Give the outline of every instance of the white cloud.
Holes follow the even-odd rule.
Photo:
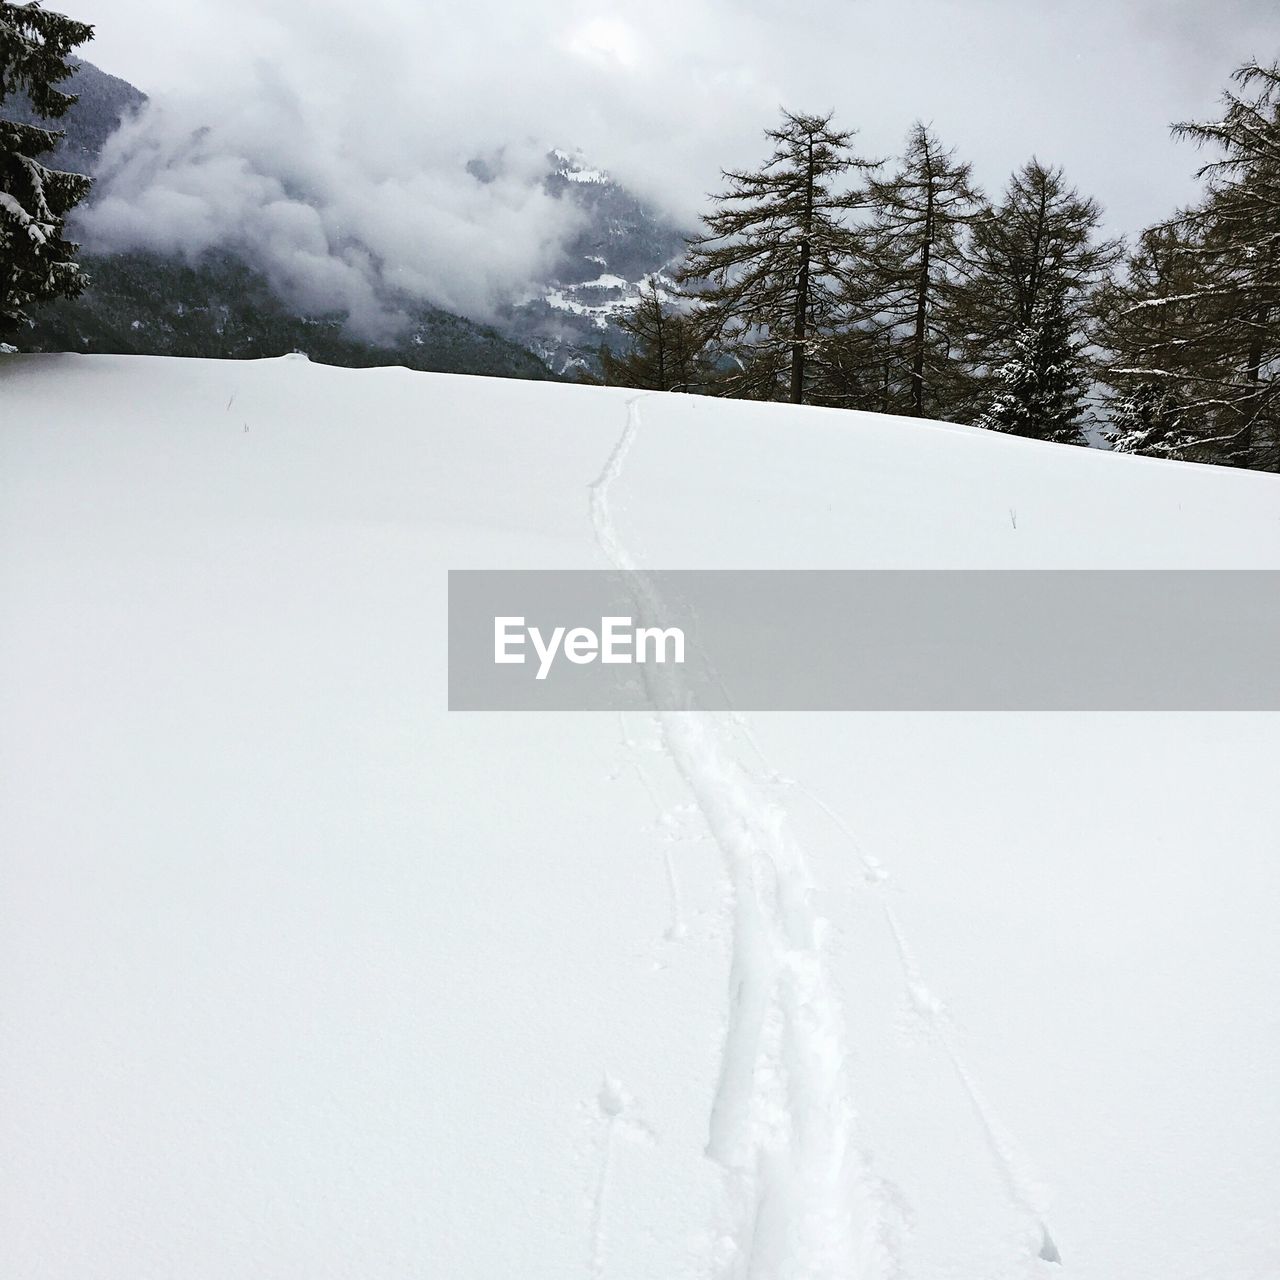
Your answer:
[[[623,68],[635,67],[642,58],[642,46],[634,28],[618,18],[594,18],[572,28],[563,39],[564,47],[572,54],[607,66],[613,64]]]
[[[115,240],[195,247],[232,239],[254,246],[280,277],[352,302],[390,282],[446,307],[481,315],[546,269],[571,225],[565,205],[543,196],[532,176],[549,146],[576,148],[690,224],[724,168],[754,163],[779,106],[837,112],[838,124],[859,128],[864,153],[894,153],[913,118],[929,119],[994,192],[1031,153],[1066,167],[1069,179],[1102,201],[1114,229],[1134,230],[1189,196],[1196,156],[1168,139],[1168,121],[1209,111],[1234,64],[1250,56],[1272,58],[1280,45],[1280,12],[1258,0],[1230,0],[1214,9],[1188,0],[1064,0],[1050,5],[1013,0],[894,0],[648,0],[643,6],[598,0],[280,0],[179,0],[157,9],[150,0],[63,0],[62,6],[100,26],[91,58],[154,93],[160,105],[116,144],[93,230]],[[470,157],[502,153],[505,168],[497,181],[483,184],[465,172]]]
[[[97,199],[81,219],[95,246],[122,249],[142,246],[194,256],[217,245],[240,248],[269,273],[277,287],[306,307],[344,309],[366,330],[387,317],[382,300],[395,291],[470,315],[485,316],[510,293],[547,274],[577,216],[571,206],[546,194],[532,177],[542,158],[531,143],[510,159],[492,181],[481,182],[466,170],[466,147],[426,144],[362,114],[307,101],[261,69],[251,90],[228,101],[201,95],[180,104],[155,102],[111,140],[102,165]]]

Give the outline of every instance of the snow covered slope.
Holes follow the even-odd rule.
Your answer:
[[[1193,468],[884,418],[583,388],[308,365],[48,356],[0,358],[0,1003],[0,1275],[72,1280],[681,1278],[1269,1280],[1280,1272],[1280,1013],[1276,1008],[1280,718],[1248,715],[462,716],[445,712],[445,570],[466,567],[605,567],[611,558],[664,567],[1280,567],[1280,487],[1273,477]]]

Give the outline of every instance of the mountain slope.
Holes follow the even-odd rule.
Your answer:
[[[509,308],[503,318],[505,330],[560,373],[599,372],[598,350],[603,342],[621,351],[630,340],[613,325],[618,312],[634,304],[644,279],[673,271],[685,248],[684,233],[658,211],[637,197],[605,171],[588,166],[582,156],[555,149],[549,155],[544,185],[556,198],[572,203],[584,218],[582,229],[571,239],[553,275],[526,298]]]
[[[278,356],[299,350],[324,363],[355,368],[394,364],[417,370],[535,379],[551,378],[549,370],[533,353],[489,328],[439,309],[406,300],[403,325],[381,340],[371,341],[351,332],[342,315],[298,314],[274,292],[267,277],[231,252],[208,252],[192,263],[151,253],[80,257],[90,285],[78,300],[53,302],[40,308],[23,349],[31,351],[153,355],[237,359]]]
[[[91,63],[72,58],[73,75],[59,86],[63,91],[77,95],[78,100],[59,121],[51,122],[36,115],[25,95],[16,94],[5,102],[0,110],[7,118],[57,129],[65,135],[47,162],[50,166],[84,174],[91,174],[107,140],[126,117],[146,103],[146,95],[124,80],[106,73]]]
[[[0,752],[0,825],[6,837],[0,935],[7,1049],[0,1061],[0,1272],[72,1280],[451,1276],[921,1280],[1271,1280],[1280,1261],[1270,1222],[1280,1177],[1275,995],[1279,717],[1239,715],[458,715],[445,711],[446,569],[465,567],[1280,567],[1280,492],[1272,477],[1106,455],[882,416],[311,364],[17,355],[0,359]]]

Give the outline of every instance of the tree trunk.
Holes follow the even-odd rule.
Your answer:
[[[1273,418],[1269,423],[1262,415],[1265,401],[1262,372],[1273,308],[1265,298],[1269,286],[1275,279],[1275,269],[1280,238],[1273,238],[1266,255],[1262,279],[1264,298],[1257,307],[1247,360],[1247,377],[1251,390],[1251,404],[1244,442],[1244,465],[1254,469],[1280,472],[1280,427]]]
[[[1020,319],[1022,324],[1029,325],[1032,321],[1040,287],[1042,265],[1041,258],[1047,218],[1047,190],[1043,176],[1039,185],[1037,219],[1032,244],[1032,252],[1029,267],[1026,294]]]
[[[809,295],[810,241],[812,226],[815,174],[814,169],[814,148],[812,134],[808,140],[808,163],[806,175],[806,204],[804,220],[804,232],[800,248],[800,262],[796,290],[791,363],[790,396],[791,403],[799,404],[803,402],[805,370],[805,345]]]
[[[661,304],[658,300],[655,292],[654,302],[657,342],[658,378],[659,390],[664,392],[668,390],[666,377],[665,366],[664,319]]]
[[[1268,421],[1263,411],[1267,407],[1262,380],[1262,367],[1264,359],[1266,330],[1270,308],[1264,305],[1258,315],[1247,358],[1246,378],[1250,389],[1250,405],[1242,433],[1243,465],[1252,469],[1280,472],[1280,437],[1275,421]]]
[[[931,180],[927,189],[924,239],[916,308],[912,376],[912,416],[924,417],[924,372],[927,320],[927,310],[930,281],[931,249],[933,233],[934,205],[933,185]]]
[[[801,246],[801,256],[796,298],[791,365],[790,402],[797,404],[803,403],[805,368],[805,346],[809,274],[809,244],[806,239]]]

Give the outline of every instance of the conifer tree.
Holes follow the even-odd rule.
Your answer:
[[[889,379],[877,378],[885,411],[940,418],[949,417],[955,406],[955,363],[960,336],[955,301],[967,273],[967,230],[981,210],[981,197],[972,184],[970,165],[960,164],[923,123],[916,122],[908,137],[906,152],[892,177],[870,179],[867,193],[873,216],[862,234],[846,292],[854,326],[850,336],[879,373],[887,368]]]
[[[1111,359],[1107,379],[1120,391],[1121,430],[1133,447],[1280,472],[1280,188],[1280,64],[1267,67],[1250,62],[1233,76],[1241,92],[1228,91],[1219,120],[1174,125],[1175,134],[1219,152],[1197,172],[1207,183],[1204,198],[1143,238],[1148,248],[1159,244],[1179,246],[1177,261],[1132,261],[1126,289],[1110,299],[1104,319]],[[1132,405],[1142,406],[1148,420],[1153,402],[1163,407],[1154,427],[1133,434]]]
[[[64,239],[64,219],[71,208],[87,194],[91,181],[80,175],[53,171],[38,160],[55,146],[62,134],[36,126],[0,118],[0,338],[11,336],[26,322],[25,308],[32,303],[58,297],[75,297],[84,286],[73,258],[77,246]],[[92,37],[92,27],[41,8],[38,3],[18,4],[0,0],[0,108],[12,93],[24,91],[36,113],[46,118],[59,119],[77,99],[55,87],[70,74],[69,52]]]
[[[965,365],[961,401],[965,417],[1005,423],[1019,434],[1048,439],[1082,439],[1079,423],[1089,372],[1086,338],[1092,298],[1121,254],[1119,241],[1097,239],[1101,212],[1097,204],[1066,185],[1061,169],[1050,169],[1034,159],[1013,175],[1001,204],[974,224],[971,262],[956,299]],[[1011,415],[1008,402],[1014,384],[1023,388],[1015,397],[1023,408]],[[1041,409],[1052,412],[1046,419],[1033,416]]]
[[[702,389],[710,379],[710,371],[703,353],[703,340],[697,323],[665,296],[651,275],[643,283],[636,303],[617,317],[616,324],[631,340],[630,349],[619,356],[606,346],[600,351],[604,383],[663,391],[690,392]]]
[[[766,131],[774,151],[758,172],[724,172],[728,186],[704,220],[707,234],[693,241],[680,279],[692,288],[702,332],[724,352],[728,366],[722,392],[764,399],[786,398],[797,404],[811,397],[811,383],[820,375],[823,350],[837,323],[842,275],[855,241],[846,216],[864,203],[862,193],[848,188],[848,174],[873,167],[850,151],[853,133],[833,130],[830,117],[784,113],[780,127]]]
[[[849,313],[824,342],[821,354],[820,376],[810,390],[811,402],[826,406],[885,413],[904,412],[902,358],[892,333],[869,322],[852,307],[847,307]]]
[[[1113,390],[1110,437],[1116,450],[1225,464],[1239,458],[1238,426],[1221,430],[1222,388],[1233,377],[1232,326],[1223,322],[1219,291],[1212,283],[1214,260],[1186,210],[1168,223],[1146,230],[1127,259],[1124,277],[1104,286],[1096,300],[1098,340],[1110,354],[1102,376]]]
[[[1056,281],[1040,289],[1028,323],[1021,328],[1014,341],[1012,356],[999,371],[999,384],[989,408],[975,425],[1008,433],[1062,443],[1081,444],[1086,442],[1078,423],[1078,404],[1085,390],[1084,363],[1080,357],[1080,339],[1073,334],[1065,307],[1065,286]]]
[[[1280,472],[1280,380],[1276,377],[1280,350],[1280,63],[1266,67],[1253,63],[1241,67],[1233,78],[1243,90],[1256,90],[1252,98],[1228,91],[1220,121],[1175,125],[1175,133],[1199,144],[1220,147],[1222,155],[1202,167],[1198,175],[1208,180],[1210,192],[1200,224],[1215,267],[1210,274],[1216,289],[1216,321],[1235,330],[1244,355],[1236,385],[1241,393],[1231,406],[1231,415],[1240,422],[1241,452],[1250,467]]]
[[[1116,452],[1213,461],[1212,456],[1206,456],[1198,435],[1188,424],[1189,412],[1178,404],[1169,388],[1156,382],[1143,382],[1129,388],[1113,402],[1111,424],[1107,436]]]

